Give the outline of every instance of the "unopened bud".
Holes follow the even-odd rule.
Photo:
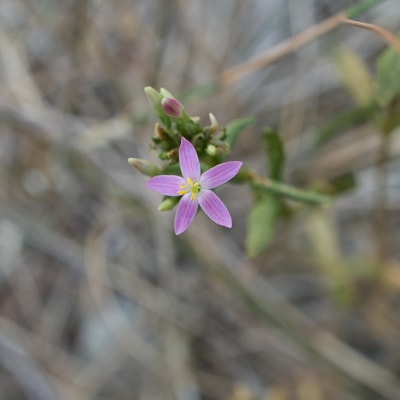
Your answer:
[[[217,153],[218,155],[218,151],[217,147],[211,144],[209,144],[206,149],[206,153],[210,156],[215,156]]]
[[[164,97],[161,101],[161,106],[165,114],[171,117],[178,117],[182,116],[183,110],[183,106],[177,99],[169,97]]]
[[[153,88],[149,86],[148,86],[144,88],[145,93],[150,103],[155,110],[158,111],[160,110],[160,104],[163,97],[162,95]]]
[[[172,209],[176,206],[180,199],[180,197],[167,197],[162,201],[158,207],[158,210],[161,211],[168,211]]]
[[[225,141],[216,140],[214,139],[210,145],[211,145],[215,146],[217,153],[218,154],[222,152],[227,152],[231,149],[230,148],[229,144]]]
[[[212,134],[216,132],[219,128],[218,122],[215,116],[211,113],[209,113],[210,123],[211,121],[210,129],[210,133]]]
[[[162,160],[166,161],[170,159],[167,152],[160,152],[159,154],[158,152],[158,157]]]
[[[158,175],[161,173],[161,170],[154,164],[146,160],[134,158],[129,158],[128,161],[129,164],[145,175],[150,177]]]
[[[168,90],[164,88],[160,88],[160,94],[164,97],[170,98],[174,98],[175,100],[175,96],[170,92]]]

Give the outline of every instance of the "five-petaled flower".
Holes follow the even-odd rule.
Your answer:
[[[182,233],[187,229],[194,218],[199,205],[209,218],[216,223],[225,227],[232,228],[232,220],[229,211],[221,200],[211,189],[221,185],[234,177],[239,171],[242,165],[241,161],[231,161],[222,163],[213,167],[201,174],[199,158],[193,145],[186,139],[182,137],[179,149],[179,159],[180,167],[183,177],[174,175],[159,175],[147,180],[146,185],[149,189],[168,196],[182,196],[178,204],[174,224],[175,234],[178,235]]]

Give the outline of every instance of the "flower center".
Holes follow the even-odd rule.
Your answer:
[[[201,191],[201,186],[199,182],[193,182],[193,180],[189,177],[186,179],[187,183],[181,183],[179,187],[183,190],[178,191],[177,194],[182,195],[186,194],[190,192],[191,194],[191,200],[193,201],[198,193]]]

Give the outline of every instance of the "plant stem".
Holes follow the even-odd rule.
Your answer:
[[[323,21],[322,22],[307,29],[296,36],[282,42],[273,47],[260,56],[228,69],[223,72],[220,78],[224,85],[229,85],[249,74],[258,70],[282,58],[302,46],[312,41],[318,37],[332,30],[344,22],[347,18],[346,13],[342,11]]]
[[[400,42],[394,34],[387,30],[381,27],[374,24],[366,23],[349,19],[348,19],[343,22],[345,23],[365,29],[369,30],[373,32],[379,36],[391,46],[398,52],[400,53]]]
[[[322,35],[329,32],[342,24],[346,23],[369,29],[374,31],[383,37],[387,41],[387,30],[383,36],[382,33],[383,29],[376,29],[377,27],[373,25],[374,29],[371,28],[372,24],[365,24],[350,20],[349,18],[353,18],[375,6],[383,0],[365,0],[359,4],[342,11],[323,21],[309,28],[297,35],[280,43],[268,50],[263,54],[253,59],[244,62],[236,66],[227,69],[221,74],[220,79],[223,85],[229,85],[244,77],[265,67],[280,59]],[[389,42],[391,45],[393,41],[391,37]]]
[[[266,178],[257,178],[251,185],[256,189],[288,197],[294,200],[302,202],[316,205],[323,204],[327,204],[331,202],[331,200],[328,196],[314,192],[290,186],[280,182],[274,181],[270,179]]]

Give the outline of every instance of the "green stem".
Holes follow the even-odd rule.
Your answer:
[[[274,181],[267,178],[262,179],[258,179],[254,180],[251,184],[255,189],[284,196],[298,201],[316,205],[327,204],[331,202],[331,198],[325,195],[306,190],[293,187],[280,182]]]
[[[272,179],[261,177],[258,173],[251,169],[246,167],[242,167],[238,174],[234,179],[235,182],[240,183],[246,183],[256,190],[263,192],[276,194],[282,196],[288,197],[294,200],[315,205],[328,204],[332,201],[331,197],[305,189],[300,189]]]
[[[344,11],[349,19],[353,18],[358,16],[358,15],[367,11],[371,8],[383,1],[381,0],[365,0],[360,3],[360,4],[350,7]]]

